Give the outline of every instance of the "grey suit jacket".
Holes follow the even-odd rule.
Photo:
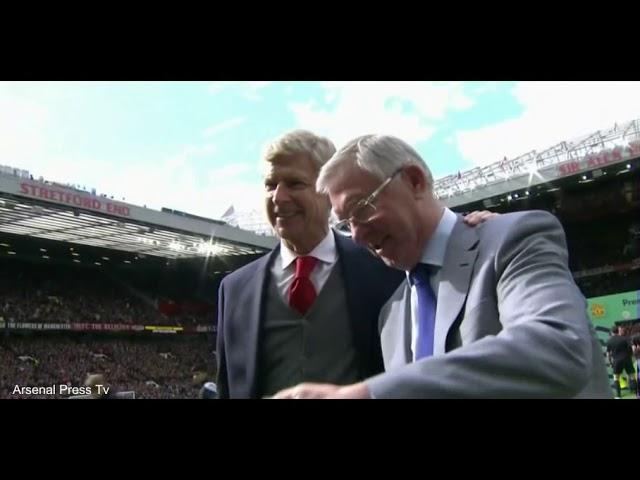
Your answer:
[[[502,215],[475,228],[469,227],[458,218],[447,247],[439,287],[435,329],[434,356],[411,363],[411,325],[410,284],[404,281],[381,310],[380,321],[382,346],[386,372],[370,379],[366,383],[375,398],[420,398],[487,397],[491,398],[538,397],[611,397],[604,357],[586,312],[586,301],[575,284],[568,268],[568,257],[564,232],[556,217],[542,210]]]

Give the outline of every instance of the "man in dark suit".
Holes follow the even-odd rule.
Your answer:
[[[384,371],[378,328],[379,310],[404,279],[403,273],[388,267],[364,248],[357,246],[351,239],[337,234],[329,228],[330,203],[327,196],[316,192],[315,185],[320,168],[336,151],[330,140],[303,130],[296,130],[283,135],[268,146],[263,158],[266,169],[264,179],[266,213],[281,242],[273,251],[225,277],[219,289],[217,344],[218,372],[217,382],[219,398],[262,398],[301,382],[352,383]]]
[[[377,326],[379,310],[402,280],[402,272],[395,272],[349,239],[335,234],[329,227],[330,205],[326,196],[316,193],[315,182],[320,168],[336,150],[330,140],[298,129],[277,139],[267,148],[264,157],[266,169],[264,180],[267,217],[282,241],[273,251],[225,277],[219,288],[217,353],[218,361],[218,393],[220,398],[261,398],[303,381],[317,381],[341,384],[351,383],[382,371],[383,365]]]

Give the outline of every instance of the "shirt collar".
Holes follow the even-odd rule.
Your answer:
[[[455,213],[449,209],[445,207],[441,218],[434,232],[427,243],[423,252],[420,262],[421,263],[440,268],[444,265],[444,260],[448,242],[454,227],[457,221],[457,217]],[[410,272],[406,272],[408,279]]]
[[[328,233],[318,245],[310,252],[306,256],[312,256],[325,263],[332,264],[337,260],[337,253],[335,239],[331,229],[329,229]],[[281,238],[281,248],[280,253],[282,261],[282,270],[287,269],[296,259],[299,255],[288,248],[284,241]]]

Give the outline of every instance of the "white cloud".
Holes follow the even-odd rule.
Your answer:
[[[473,101],[463,93],[461,83],[389,82],[323,82],[325,101],[337,103],[331,111],[315,102],[296,103],[289,106],[295,115],[299,126],[326,135],[339,147],[352,138],[369,133],[384,133],[398,136],[413,144],[429,139],[436,131],[436,122],[444,117],[448,110],[462,110],[473,106]],[[401,107],[402,102],[410,102],[416,111],[404,112]]]
[[[262,99],[260,91],[274,82],[266,81],[249,81],[244,83],[245,88],[243,92],[243,96],[247,99],[251,101],[258,101]]]
[[[239,163],[215,167],[215,159],[210,160],[213,168],[204,171],[193,161],[194,157],[214,151],[216,146],[208,144],[201,146],[188,146],[176,155],[160,160],[155,166],[151,167],[138,163],[133,159],[116,168],[108,162],[90,158],[81,158],[68,155],[61,157],[48,157],[48,161],[38,169],[38,175],[42,175],[47,180],[84,186],[89,191],[95,187],[98,194],[105,194],[134,205],[143,206],[159,210],[163,207],[175,209],[198,215],[216,219],[232,204],[240,211],[262,208],[263,188],[261,180],[246,180],[240,177],[253,170],[253,166]]]
[[[238,81],[215,81],[209,83],[208,90],[210,94],[217,94],[231,87],[240,87],[240,94],[246,99],[250,101],[258,101],[262,99],[260,92],[266,87],[274,83],[270,81],[246,81],[242,82]]]
[[[525,110],[520,117],[472,131],[463,131],[456,134],[457,145],[464,157],[474,164],[481,165],[498,161],[504,157],[513,158],[533,150],[544,150],[564,140],[568,140],[603,129],[611,128],[616,122],[620,123],[640,117],[640,82],[520,82],[512,91]]]
[[[32,169],[36,166],[34,159],[41,157],[46,153],[45,142],[45,134],[50,116],[46,108],[0,86],[0,164],[26,169]]]
[[[231,119],[215,124],[205,129],[204,134],[205,137],[209,137],[220,133],[227,130],[235,128],[243,124],[247,119],[243,117],[236,117]]]
[[[479,84],[475,84],[472,88],[472,92],[477,95],[482,94],[488,93],[496,91],[499,87],[501,82],[495,81],[488,81],[486,82],[480,82]]]
[[[179,172],[169,169],[157,171],[149,188],[138,188],[139,196],[136,203],[140,204],[145,203],[158,209],[163,206],[211,218],[219,218],[230,205],[234,205],[237,211],[245,211],[261,208],[264,194],[261,182],[257,180],[253,181],[240,179],[236,176],[246,170],[243,166],[235,166],[231,165],[211,172],[207,176],[209,181],[202,185],[195,180],[199,173],[192,168],[186,167]],[[127,188],[135,188],[135,184]]]
[[[385,133],[398,136],[413,144],[426,140],[432,136],[436,130],[436,122],[442,119],[449,110],[463,110],[473,106],[473,100],[464,94],[461,83],[391,82],[323,82],[325,101],[335,101],[336,105],[330,110],[314,101],[290,104],[289,108],[294,114],[299,126],[328,136],[338,147],[355,136],[370,133]],[[410,102],[416,111],[404,112],[400,104]]]
[[[228,81],[213,81],[215,82],[210,82],[208,88],[209,93],[214,94],[216,94],[220,92],[228,87],[233,85],[237,83],[238,82]]]
[[[112,188],[128,192],[132,203],[156,208],[167,207],[211,218],[219,218],[228,207],[233,204],[237,210],[249,210],[261,207],[263,195],[261,182],[257,180],[244,180],[239,177],[252,170],[252,166],[241,163],[233,163],[203,171],[190,162],[191,155],[183,153],[175,157],[166,160],[162,165],[150,172],[144,167],[131,166],[120,179],[112,178]],[[192,147],[185,149],[191,153],[198,151]],[[107,181],[104,188],[111,188]],[[204,184],[200,179],[206,178]]]
[[[252,169],[251,165],[244,163],[231,163],[222,167],[211,170],[208,173],[208,177],[210,181],[215,182],[223,182],[227,181],[232,178],[251,171]]]
[[[206,144],[194,146],[190,146],[186,147],[181,155],[182,157],[205,156],[212,156],[216,154],[219,149],[217,145],[213,143],[206,143]]]

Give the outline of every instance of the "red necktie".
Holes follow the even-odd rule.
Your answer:
[[[290,306],[299,312],[304,315],[312,305],[316,297],[316,291],[309,277],[318,260],[314,257],[308,256],[300,256],[296,258],[296,267],[295,276],[289,291],[289,302]]]

